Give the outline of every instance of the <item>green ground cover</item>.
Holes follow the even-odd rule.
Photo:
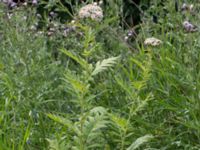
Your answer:
[[[103,11],[103,18],[97,21],[87,18],[81,19],[78,12],[84,4],[73,6],[74,19],[62,24],[56,16],[50,20],[46,17],[42,22],[43,26],[37,29],[37,24],[41,22],[35,6],[23,6],[10,10],[0,2],[0,150],[72,150],[133,150],[137,149],[146,150],[200,150],[200,35],[198,29],[200,22],[200,1],[187,1],[188,8],[183,6],[183,2],[179,1],[178,6],[178,13],[175,7],[174,1],[167,0],[161,5],[155,0],[151,1],[149,8],[144,11],[140,10],[141,21],[138,25],[126,29],[120,26],[122,9],[122,0],[110,1],[109,5]],[[155,37],[154,41],[146,41],[150,37]],[[198,27],[189,26],[185,23],[192,23]]]

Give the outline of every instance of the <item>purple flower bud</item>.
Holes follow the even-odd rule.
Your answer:
[[[9,7],[13,8],[17,6],[17,3],[13,2],[12,1],[9,5]]]
[[[36,0],[32,0],[32,4],[35,5],[39,4],[38,3],[38,1]]]
[[[133,32],[131,31],[129,31],[128,34],[129,37],[133,35]]]
[[[55,16],[55,13],[52,11],[48,14],[53,17]]]
[[[190,23],[191,22],[185,21],[184,20],[183,25],[184,29],[188,32],[192,32],[197,31],[197,27]]]

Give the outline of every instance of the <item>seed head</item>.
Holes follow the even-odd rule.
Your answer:
[[[144,42],[145,45],[156,46],[157,46],[163,43],[162,42],[162,41],[156,38],[152,37],[151,38],[147,38]]]

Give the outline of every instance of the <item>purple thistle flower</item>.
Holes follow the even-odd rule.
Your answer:
[[[9,5],[9,7],[13,8],[17,6],[17,3],[13,2],[12,1]]]
[[[38,3],[38,0],[32,0],[32,4],[35,5],[39,4]]]
[[[184,21],[183,24],[184,29],[188,32],[193,32],[197,31],[197,27],[192,24],[188,21]]]

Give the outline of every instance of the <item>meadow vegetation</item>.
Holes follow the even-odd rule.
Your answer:
[[[188,0],[185,4],[180,0],[176,3],[171,0],[162,1],[162,0],[143,1],[138,5],[137,14],[140,18],[140,23],[128,27],[124,18],[134,12],[124,11],[128,5],[124,5],[122,0],[109,0],[106,5],[100,3],[94,5],[103,9],[103,15],[97,7],[92,9],[99,12],[91,17],[78,11],[87,3],[72,4],[72,13],[58,1],[41,1],[36,4],[21,5],[9,9],[6,4],[0,2],[0,150],[112,150],[200,150],[200,144],[200,36],[198,27],[200,23],[200,2],[196,0]],[[63,22],[57,15],[58,11],[67,16]],[[38,10],[41,6],[45,8],[46,13],[38,14]],[[50,11],[53,6],[57,12]],[[92,0],[87,1],[92,5]],[[70,0],[66,3],[71,4]]]

